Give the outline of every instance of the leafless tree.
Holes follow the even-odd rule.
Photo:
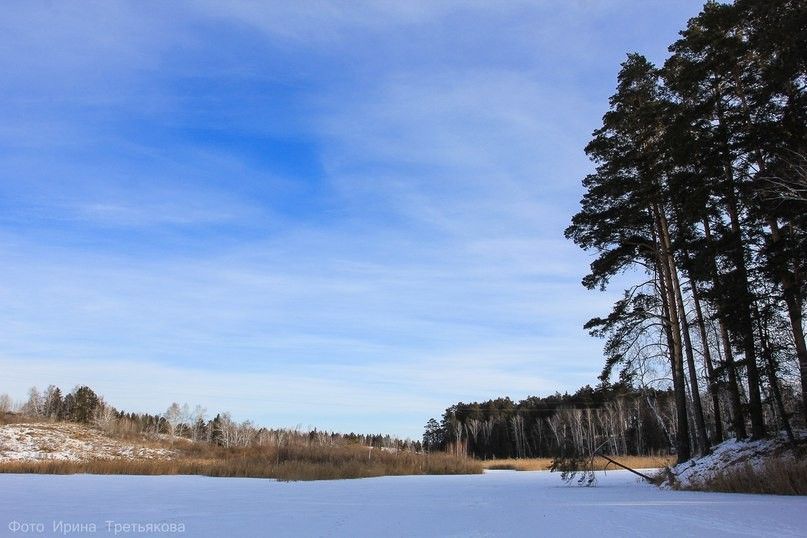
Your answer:
[[[7,394],[0,394],[0,414],[4,414],[9,412],[12,410],[13,404],[11,397]]]
[[[182,414],[182,409],[178,403],[173,402],[163,415],[168,426],[170,436],[173,438],[179,425],[181,424],[183,419]]]
[[[189,417],[191,428],[191,435],[193,440],[195,441],[199,440],[201,432],[204,428],[204,424],[206,413],[206,409],[197,404],[194,408]]]
[[[112,406],[107,404],[101,399],[98,407],[97,407],[93,421],[97,425],[102,429],[106,431],[111,431],[115,426],[117,422],[116,410]]]
[[[43,398],[39,391],[36,387],[31,387],[29,390],[29,397],[23,408],[23,412],[29,415],[36,416],[41,415],[44,408],[43,402]]]
[[[771,174],[763,178],[764,185],[763,190],[764,194],[767,198],[774,199],[799,202],[807,204],[807,155],[795,151],[790,153],[788,157],[781,159],[783,163],[782,172],[775,174]]]

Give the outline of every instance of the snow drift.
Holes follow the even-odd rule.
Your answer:
[[[667,469],[667,475],[661,485],[662,488],[698,489],[719,475],[729,474],[743,470],[749,467],[756,471],[761,471],[766,466],[772,463],[793,463],[796,458],[788,443],[786,436],[782,434],[773,438],[754,441],[732,439],[715,446],[710,454],[690,460]]]

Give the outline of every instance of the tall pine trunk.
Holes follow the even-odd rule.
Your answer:
[[[734,359],[733,350],[726,322],[727,312],[725,302],[722,298],[718,298],[718,320],[721,340],[724,353],[724,365],[727,375],[729,395],[731,406],[734,434],[737,439],[744,439],[747,435],[738,378],[737,369]],[[708,218],[704,218],[703,222],[705,239],[710,252],[714,251],[710,224]],[[712,257],[710,269],[713,281],[713,286],[718,286],[718,271],[716,262]]]
[[[688,369],[693,411],[698,444],[698,449],[700,454],[705,454],[709,452],[710,445],[706,429],[699,389],[699,385],[697,377],[697,372],[691,338],[689,331],[689,323],[687,317],[677,270],[675,266],[671,266],[670,271],[680,317],[681,329]]]
[[[712,357],[708,339],[708,335],[704,318],[699,292],[696,281],[690,277],[690,284],[696,315],[696,320],[702,344],[702,352],[707,370],[709,391],[711,397],[714,417],[714,428],[712,442],[716,444],[720,443],[723,439],[724,434],[723,431],[719,389],[719,383],[714,369]]]
[[[730,220],[731,232],[731,257],[737,272],[737,278],[735,291],[738,301],[738,312],[739,326],[741,334],[748,382],[749,411],[752,427],[752,437],[759,440],[766,435],[761,400],[760,378],[757,364],[751,310],[751,296],[746,265],[744,247],[731,165],[726,163],[726,173],[728,182],[726,190],[726,208]]]
[[[670,244],[668,230],[662,208],[653,203],[653,213],[659,250],[657,261],[660,291],[666,322],[665,329],[670,349],[670,357],[676,408],[678,462],[681,463],[691,458],[689,422],[687,411],[687,402],[681,336],[681,329],[670,270],[672,255],[667,246]]]
[[[783,401],[780,388],[776,374],[776,370],[773,358],[773,354],[770,347],[767,329],[763,325],[758,308],[756,314],[758,329],[760,335],[762,351],[766,365],[772,393],[780,420],[788,438],[791,443],[795,443],[795,439]]]
[[[777,262],[776,267],[777,276],[782,287],[783,297],[788,311],[788,315],[793,336],[799,365],[802,396],[803,415],[807,418],[807,346],[803,326],[803,320],[802,299],[799,290],[799,283],[795,274]],[[776,219],[768,216],[768,223],[771,233],[771,249],[776,250],[781,242],[781,233]]]

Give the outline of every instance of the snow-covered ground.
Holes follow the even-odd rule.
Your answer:
[[[0,462],[20,460],[40,460],[47,459],[69,461],[77,461],[95,458],[129,458],[134,459],[167,458],[172,456],[172,452],[166,449],[145,447],[122,442],[111,438],[96,430],[76,424],[62,422],[53,423],[10,424],[0,426]]]
[[[482,475],[386,477],[369,479],[310,482],[277,482],[272,480],[215,478],[192,476],[94,476],[0,475],[0,534],[7,535],[15,524],[41,524],[44,536],[53,534],[53,529],[76,529],[69,535],[121,536],[148,535],[130,529],[164,529],[163,535],[215,537],[304,536],[674,536],[807,536],[807,498],[709,493],[662,490],[636,481],[636,477],[625,471],[600,473],[598,486],[589,488],[564,485],[556,473],[496,471]],[[96,532],[79,532],[93,524]]]
[[[787,448],[787,438],[783,433],[774,438],[755,441],[730,439],[712,448],[712,452],[708,455],[685,462],[675,466],[670,470],[679,486],[684,488],[704,482],[718,473],[729,472],[743,466],[749,465],[756,469],[763,467],[772,457],[785,461],[792,460],[794,456]],[[674,486],[669,479],[661,486],[668,488]],[[805,437],[803,432],[798,432],[801,438]],[[805,533],[807,537],[807,523]]]

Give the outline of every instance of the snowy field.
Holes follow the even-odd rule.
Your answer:
[[[187,476],[152,477],[130,476],[96,476],[0,475],[0,535],[19,536],[53,535],[134,536],[152,535],[221,537],[252,536],[651,536],[807,536],[807,498],[667,491],[637,482],[634,476],[622,470],[600,474],[598,487],[584,488],[564,485],[556,473],[499,471],[474,476],[418,476],[311,482],[280,482],[258,479],[234,479]],[[163,533],[140,532],[152,524],[162,524]],[[184,533],[169,531],[184,526]]]

